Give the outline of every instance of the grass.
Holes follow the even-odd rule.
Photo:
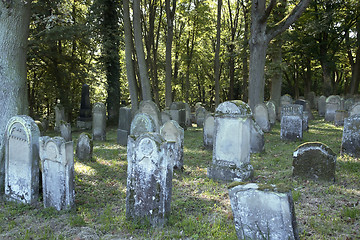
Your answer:
[[[125,216],[126,208],[126,181],[127,171],[126,148],[116,144],[116,129],[108,129],[106,142],[95,141],[93,161],[80,161],[75,159],[76,206],[72,210],[58,212],[52,208],[43,209],[41,201],[36,207],[0,200],[0,239],[167,239],[237,239],[233,222],[233,218],[227,189],[228,183],[219,182],[206,178],[207,168],[212,160],[212,152],[204,149],[202,141],[202,128],[189,128],[185,133],[184,160],[184,172],[174,171],[171,210],[171,214],[166,225],[161,228],[152,228],[147,224],[128,221]],[[360,239],[360,208],[359,204],[360,194],[360,160],[349,156],[340,156],[342,129],[324,121],[318,118],[310,122],[309,131],[304,133],[303,140],[296,142],[284,142],[280,140],[280,126],[278,122],[269,133],[265,133],[265,152],[251,155],[251,162],[255,169],[254,182],[265,184],[285,184],[291,186],[299,231],[301,239]],[[301,143],[319,141],[329,146],[338,156],[335,183],[317,182],[292,177],[292,153]],[[76,140],[81,132],[75,132],[72,137]],[[54,137],[55,132],[46,134]]]

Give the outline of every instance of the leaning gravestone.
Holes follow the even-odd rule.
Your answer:
[[[264,134],[260,127],[258,125],[253,119],[251,122],[251,126],[250,135],[251,133],[250,140],[250,152],[253,153],[259,153],[264,151],[265,149],[265,145]]]
[[[72,136],[71,125],[70,123],[62,122],[61,121],[60,129],[61,137],[63,137],[64,138],[66,142],[72,141]]]
[[[139,113],[135,115],[134,118],[131,123],[130,131],[130,135],[139,136],[145,133],[152,132],[156,132],[156,126],[152,117],[149,115],[145,113]]]
[[[243,184],[245,185],[240,184],[229,189],[229,194],[234,220],[235,228],[238,239],[289,239],[294,240],[299,239],[293,201],[291,191],[284,189],[279,189],[275,186],[269,186],[265,187],[254,183]]]
[[[175,143],[171,152],[172,154],[173,165],[174,169],[177,169],[181,170],[183,169],[184,143],[184,130],[176,121],[172,120],[167,122],[160,128],[160,135],[168,142]]]
[[[127,155],[128,167],[126,205],[126,214],[127,218],[142,222],[148,220],[151,225],[164,225],[167,217],[170,213],[170,208],[172,189],[172,182],[173,168],[168,146],[170,145],[157,133],[145,133],[138,137],[130,135],[128,139],[127,150]]]
[[[341,100],[339,96],[333,95],[331,96],[329,96],[326,100],[325,118],[325,121],[334,121],[335,115],[336,110],[341,110]]]
[[[158,107],[153,101],[149,100],[145,101],[141,101],[139,107],[139,112],[144,113],[145,113],[151,116],[154,122],[155,126],[155,132],[159,133],[160,129],[161,124],[162,125],[161,121],[161,117],[160,112]]]
[[[239,100],[232,101],[228,101],[220,104],[217,108],[215,114],[215,128],[214,135],[213,158],[211,166],[208,169],[208,177],[228,181],[238,180],[243,181],[252,178],[253,174],[253,168],[250,162],[250,135],[252,111],[247,104]]]
[[[270,130],[270,125],[268,109],[266,105],[263,103],[259,103],[261,104],[257,104],[254,109],[254,117],[256,122],[262,130],[262,131],[267,132],[271,131]]]
[[[275,125],[276,121],[276,106],[274,102],[274,101],[269,100],[266,104],[268,111],[270,125]]]
[[[92,159],[93,147],[93,140],[90,134],[86,133],[81,133],[78,139],[76,149],[76,155],[79,160],[90,160]]]
[[[65,121],[65,111],[63,106],[61,105],[63,104],[58,103],[55,107],[55,126],[54,130],[58,132],[59,131],[60,131],[61,122],[64,121]]]
[[[294,104],[290,104],[282,107],[281,114],[282,115],[281,120],[280,126],[281,126],[280,138],[283,140],[288,140],[292,141],[297,140],[301,140],[303,136],[303,106],[301,105]]]
[[[98,102],[94,104],[92,112],[93,115],[92,120],[92,125],[93,139],[96,140],[105,141],[106,139],[106,108],[104,103]]]
[[[16,201],[28,204],[36,203],[38,198],[39,188],[39,142],[40,132],[38,127],[35,122],[31,117],[23,115],[15,116],[8,121],[5,134],[5,198],[11,201]]]
[[[319,116],[323,117],[325,116],[326,108],[326,97],[324,96],[320,96],[318,99],[318,112]]]
[[[120,107],[119,112],[119,119],[117,133],[117,143],[121,145],[126,146],[127,144],[127,140],[128,136],[130,133],[130,129],[132,118],[132,116],[131,109],[127,107]]]
[[[91,113],[92,113],[90,101],[89,92],[89,85],[85,84],[83,84],[81,94],[81,102],[80,106],[79,117],[77,121],[77,127],[81,129],[91,129],[92,122],[92,118]]]
[[[343,154],[347,154],[354,157],[359,158],[360,156],[360,114],[356,114],[344,119],[344,126],[342,140],[341,153]]]
[[[331,181],[335,181],[336,154],[326,145],[318,142],[309,142],[301,145],[297,148],[293,154],[293,176],[298,176],[307,179],[318,180]]]
[[[351,107],[349,111],[349,116],[356,115],[356,114],[360,114],[360,102],[356,102],[358,103],[354,103]]]
[[[205,108],[200,106],[196,110],[196,121],[197,127],[203,127],[206,115],[207,115],[207,112]]]
[[[40,155],[42,171],[42,177],[43,197],[44,207],[53,207],[58,211],[71,208],[74,204],[75,199],[74,180],[74,163],[73,142],[67,142],[63,137],[57,137],[51,138],[46,136],[40,138],[39,144],[40,146]]]
[[[208,114],[205,119],[204,123],[203,132],[203,142],[205,149],[207,149],[212,150],[213,148],[214,128],[214,117],[212,114]]]

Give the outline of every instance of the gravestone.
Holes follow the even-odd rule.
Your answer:
[[[92,112],[92,127],[93,139],[96,140],[105,141],[106,139],[106,108],[104,103],[98,102],[94,104]]]
[[[161,124],[162,125],[161,121],[161,117],[160,112],[158,107],[153,101],[149,100],[145,101],[141,101],[139,107],[139,112],[144,113],[145,113],[151,116],[154,122],[155,126],[155,132],[159,133],[160,129]]]
[[[214,128],[214,117],[212,114],[208,114],[205,119],[204,123],[203,132],[203,142],[205,149],[207,149],[212,150],[213,148]]]
[[[266,104],[268,111],[270,125],[275,125],[276,121],[276,106],[274,102],[270,100]]]
[[[207,115],[207,112],[205,108],[200,106],[196,110],[196,121],[197,127],[203,127],[206,115]]]
[[[267,132],[271,131],[270,130],[270,126],[268,109],[266,105],[263,103],[259,103],[261,104],[257,104],[254,108],[254,117],[256,122],[262,130],[262,131]]]
[[[316,107],[316,96],[314,92],[309,92],[306,97],[306,99],[309,103],[310,109],[315,109]]]
[[[161,119],[163,124],[167,123],[166,122],[171,120],[171,116],[169,112],[169,110],[165,110],[161,112]]]
[[[72,136],[71,125],[70,123],[62,122],[61,121],[60,129],[61,137],[63,137],[64,138],[66,142],[72,141]]]
[[[341,153],[342,154],[347,154],[353,157],[359,158],[360,156],[360,114],[356,114],[344,119],[344,125],[342,138]]]
[[[76,155],[79,160],[85,160],[89,161],[92,160],[93,146],[93,139],[90,134],[83,132],[85,133],[81,133],[78,139],[76,149]]]
[[[85,84],[83,84],[81,94],[81,101],[79,115],[77,122],[77,127],[81,129],[91,129],[92,125],[92,113],[90,101],[89,92],[89,85]]]
[[[7,200],[20,202],[28,204],[32,204],[37,202],[39,190],[39,142],[40,132],[38,127],[35,122],[31,117],[23,115],[11,117],[7,124],[5,135],[5,196]]]
[[[230,181],[237,180],[244,181],[253,177],[253,168],[250,162],[250,135],[252,111],[247,104],[239,100],[234,100],[221,103],[217,108],[215,114],[215,126],[213,152],[213,159],[207,173],[209,178]]]
[[[238,239],[288,239],[292,240],[299,239],[293,201],[291,191],[278,190],[276,186],[270,186],[266,188],[255,183],[249,183],[244,185],[240,184],[229,189],[229,194],[234,220],[235,228]]]
[[[291,96],[288,94],[284,94],[286,95],[281,96],[280,101],[280,107],[291,104],[293,104],[293,100]]]
[[[192,126],[191,115],[191,109],[188,103],[184,103],[185,105],[185,112],[186,118],[185,123],[187,127],[191,127]]]
[[[170,208],[172,188],[173,165],[170,158],[169,145],[159,133],[145,133],[138,137],[130,135],[128,139],[127,150],[127,159],[128,163],[127,178],[126,213],[127,218],[142,222],[148,220],[152,226],[164,225],[167,217],[170,213]]]
[[[307,111],[303,111],[303,131],[308,131],[309,127],[309,114],[311,114]]]
[[[303,134],[303,106],[301,105],[294,104],[290,104],[282,107],[281,114],[282,115],[281,120],[280,127],[281,125],[280,138],[283,140],[288,140],[293,141],[298,140],[302,140]]]
[[[126,146],[127,144],[127,140],[128,136],[130,133],[130,129],[132,118],[132,116],[131,109],[127,107],[120,107],[119,112],[119,119],[117,133],[117,143],[121,145]]]
[[[348,117],[349,115],[349,113],[347,111],[343,110],[336,110],[334,120],[334,125],[337,126],[343,126],[344,124],[344,119]]]
[[[344,103],[344,110],[349,111],[350,111],[350,110],[355,102],[353,98],[349,98],[345,100]]]
[[[360,102],[356,102],[358,103],[354,103],[351,107],[349,111],[349,116],[356,115],[356,114],[360,114]]]
[[[264,134],[260,127],[258,125],[253,119],[251,122],[251,128],[250,135],[251,133],[250,140],[250,153],[259,153],[264,151],[265,149],[265,143]]]
[[[74,164],[73,141],[70,142],[61,137],[57,137],[51,138],[46,136],[40,138],[39,142],[40,150],[39,149],[40,155],[42,171],[42,177],[43,197],[44,207],[53,207],[58,211],[71,208],[74,204],[75,199],[74,176]]]
[[[176,121],[185,131],[186,129],[186,115],[185,104],[182,102],[172,102],[170,106],[170,111],[171,119]]]
[[[160,135],[168,142],[175,143],[173,148],[171,152],[172,154],[173,165],[174,169],[178,169],[181,170],[183,169],[184,145],[184,130],[176,121],[172,120],[167,122],[160,128]]]
[[[131,123],[130,131],[130,135],[139,136],[145,133],[152,132],[156,132],[156,126],[152,117],[149,115],[145,113],[139,113],[135,115]]]
[[[340,97],[335,95],[330,95],[326,100],[325,120],[326,121],[334,122],[335,114],[336,110],[341,110],[341,101]]]
[[[326,108],[326,97],[324,96],[320,96],[318,99],[318,112],[319,116],[323,117],[325,116]]]
[[[331,181],[335,181],[335,174],[336,156],[334,152],[330,148],[324,144],[317,142],[309,142],[301,145],[297,148],[293,154],[293,176],[298,176],[307,179],[318,180]]]
[[[66,121],[65,118],[65,111],[63,106],[61,105],[63,104],[58,103],[57,105],[56,103],[55,110],[55,126],[54,130],[58,132],[60,131],[60,126],[62,121]]]

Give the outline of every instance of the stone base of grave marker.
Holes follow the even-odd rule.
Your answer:
[[[234,218],[235,229],[239,240],[240,239],[299,239],[292,196],[290,190],[284,193],[276,191],[276,187],[269,187],[272,189],[262,189],[262,187],[254,183],[250,183],[245,185],[239,185],[229,189],[229,195]]]
[[[127,130],[117,129],[117,144],[124,146],[128,145],[127,144],[128,137],[129,133]]]
[[[234,164],[230,163],[227,165],[219,165],[225,163],[223,162],[220,163],[216,164],[211,164],[207,172],[208,177],[213,179],[227,181],[246,181],[253,178],[253,168],[251,164],[250,163],[246,163],[244,164],[240,167],[238,167]]]

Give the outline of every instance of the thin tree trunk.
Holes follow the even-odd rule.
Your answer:
[[[220,103],[220,97],[219,93],[220,89],[220,64],[220,44],[221,24],[221,14],[222,0],[218,0],[217,21],[217,29],[216,40],[215,59],[215,109]]]
[[[282,52],[281,48],[282,46],[282,42],[281,37],[274,41],[274,46],[275,50],[272,54],[272,60],[275,66],[274,72],[271,81],[271,89],[270,98],[275,102],[277,107],[281,106],[280,105],[281,92],[282,84],[282,67],[281,69],[282,61]]]
[[[248,9],[249,0],[242,0],[243,11],[244,23],[244,28],[243,41],[242,46],[243,44],[242,57],[243,70],[242,75],[243,80],[242,89],[242,94],[243,92],[242,98],[244,102],[248,102],[248,83],[249,79],[248,58],[248,54],[249,42],[248,44],[249,38],[249,13]]]
[[[172,83],[171,85],[172,77],[172,53],[173,31],[173,25],[174,17],[176,6],[176,0],[173,0],[173,6],[171,11],[170,6],[170,0],[165,0],[165,4],[167,20],[167,27],[166,48],[166,52],[165,73],[165,106],[169,108],[172,102]]]

